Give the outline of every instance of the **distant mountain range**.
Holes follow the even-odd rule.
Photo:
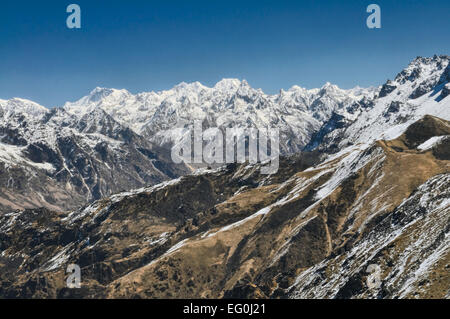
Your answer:
[[[266,95],[262,91],[251,88],[247,82],[234,79],[225,79],[216,84],[214,88],[208,88],[197,82],[190,84],[183,83],[168,91],[132,94],[125,90],[96,88],[87,96],[74,103],[66,103],[62,108],[48,109],[34,102],[18,98],[0,101],[0,169],[5,170],[4,181],[0,180],[0,189],[5,189],[0,198],[0,207],[20,208],[45,207],[52,209],[69,209],[122,190],[150,185],[186,174],[194,168],[173,164],[170,157],[170,147],[179,141],[186,132],[182,129],[191,128],[194,120],[203,120],[203,127],[276,128],[280,130],[280,150],[282,154],[290,154],[301,151],[311,138],[333,114],[340,114],[351,122],[364,108],[359,104],[374,97],[378,88],[343,90],[328,83],[320,89],[307,90],[299,87],[294,87],[277,95]]]
[[[273,96],[250,87],[246,81],[226,79],[209,88],[197,83],[183,83],[168,91],[133,94],[123,90],[97,88],[78,101],[51,110],[22,99],[0,100],[0,205],[4,212],[0,214],[0,297],[105,298],[133,297],[160,298],[449,298],[450,222],[450,56],[436,56],[428,58],[418,57],[394,78],[378,88],[343,90],[328,83],[320,89],[307,90],[296,86]],[[180,130],[201,119],[204,127],[234,127],[279,128],[282,158],[277,174],[260,175],[260,164],[231,164],[214,169],[203,168],[195,171],[185,165],[174,165],[170,158],[170,147],[180,139]],[[72,262],[82,268],[82,289],[65,288],[65,269]],[[381,284],[374,288],[367,285],[368,265],[379,266]]]
[[[20,99],[14,99],[0,102],[0,210],[23,208],[42,207],[58,210],[72,209],[93,200],[121,191],[161,182],[168,179],[177,177],[190,171],[186,166],[172,163],[169,151],[161,148],[119,123],[101,109],[97,109],[79,116],[71,114],[61,108],[49,110],[35,103]]]
[[[167,91],[144,93],[134,95],[125,90],[96,88],[87,96],[74,103],[66,103],[64,107],[69,113],[81,115],[96,109],[101,109],[110,115],[119,122],[129,127],[137,134],[147,137],[153,142],[163,146],[180,139],[180,128],[190,127],[194,120],[202,120],[205,128],[214,127],[224,128],[235,127],[278,128],[282,137],[281,152],[285,154],[300,151],[309,141],[312,133],[316,131],[329,119],[334,111],[350,119],[355,119],[361,110],[359,102],[364,99],[373,98],[379,88],[362,89],[358,87],[350,90],[343,90],[329,83],[325,84],[322,88],[309,90],[296,86],[286,91],[282,90],[276,95],[267,95],[260,89],[254,89],[244,80],[224,79],[211,88],[204,86],[198,82],[188,84],[182,83]]]

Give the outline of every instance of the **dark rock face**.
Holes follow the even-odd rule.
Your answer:
[[[380,91],[379,96],[381,98],[386,96],[391,93],[397,88],[396,86],[391,84],[393,82],[389,81],[383,85]]]
[[[410,97],[411,99],[415,99],[429,92],[436,84],[437,83],[425,82],[420,84],[419,85],[411,94]]]
[[[446,69],[445,69],[440,78],[438,84],[449,83],[450,81],[450,65],[447,65]]]
[[[403,105],[404,104],[398,101],[394,101],[390,103],[388,108],[384,114],[385,117],[389,117],[393,114],[391,113],[398,113]]]
[[[448,135],[450,134],[450,130],[447,122],[435,117],[427,115],[422,119],[413,124],[406,130],[405,134],[405,144],[409,147],[414,148],[418,146],[426,141],[432,137],[437,136]]]
[[[422,96],[427,93],[431,92],[433,89],[450,81],[450,65],[447,65],[446,69],[442,73],[442,75],[438,78],[431,78],[427,79],[419,84],[415,90],[411,93],[410,98],[415,99]],[[443,67],[442,61],[450,58],[447,56],[435,56],[431,58],[419,58],[419,60],[426,64],[430,63],[432,61],[441,61],[437,66],[438,69],[442,69]],[[421,68],[417,67],[412,73],[416,72],[420,73],[420,71],[416,71]]]
[[[335,130],[344,128],[348,126],[350,122],[345,120],[344,116],[334,113],[330,118],[330,120],[326,122],[318,132],[313,134],[310,142],[305,146],[304,150],[310,151],[313,150],[323,143],[325,136],[329,133]]]
[[[445,85],[441,92],[441,96],[440,94],[441,99],[443,99],[450,95],[450,85],[448,84],[446,85]]]
[[[367,109],[371,109],[374,105],[374,100],[366,97],[364,97],[364,98],[347,108],[347,111],[352,114],[354,114],[355,110],[359,109],[359,108],[367,110]]]
[[[450,160],[450,137],[445,138],[440,144],[434,147],[433,147],[432,151],[434,156],[439,159],[442,160]]]
[[[18,132],[18,129],[0,126],[0,133],[1,137],[0,142],[12,145],[25,146],[27,145],[27,141],[23,138],[22,138]]]
[[[414,82],[421,74],[422,70],[421,65],[423,64],[427,64],[430,59],[429,58],[417,57],[418,58],[414,59],[410,65],[410,68],[402,70],[400,73],[398,73],[394,80],[398,82],[398,83],[403,84],[407,82]]]

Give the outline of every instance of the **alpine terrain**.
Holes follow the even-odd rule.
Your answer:
[[[321,88],[308,90],[296,86],[272,96],[254,88],[244,80],[226,79],[209,88],[199,83],[181,84],[167,91],[132,94],[125,90],[96,88],[87,96],[51,110],[24,99],[0,100],[0,298],[450,298],[450,57],[443,55],[415,59],[393,79],[379,87],[344,90],[328,83]],[[180,139],[194,120],[203,120],[203,127],[247,127],[280,129],[280,159],[279,172],[269,175],[260,174],[261,164],[239,163],[197,169],[170,161],[170,147]],[[81,288],[68,288],[66,282],[69,263],[81,267]]]

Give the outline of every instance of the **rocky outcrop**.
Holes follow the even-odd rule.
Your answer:
[[[444,98],[445,98],[450,95],[450,83],[447,83],[442,90],[441,95],[442,100]]]

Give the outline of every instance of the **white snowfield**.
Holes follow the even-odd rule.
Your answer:
[[[441,136],[435,136],[426,141],[416,148],[422,151],[425,151],[430,149],[437,145],[438,145],[443,141],[449,138],[450,138],[450,136],[449,135],[445,135]]]

